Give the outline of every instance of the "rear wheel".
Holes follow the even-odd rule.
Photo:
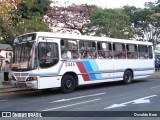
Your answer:
[[[123,82],[124,84],[128,84],[132,82],[133,77],[133,73],[129,70],[126,70],[124,73],[123,78]]]
[[[64,93],[69,93],[74,91],[76,85],[75,82],[74,77],[70,75],[66,75],[62,78],[61,85],[61,91]]]

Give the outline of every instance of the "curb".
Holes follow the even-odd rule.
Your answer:
[[[0,91],[6,89],[17,88],[13,86],[12,86],[10,81],[5,82],[7,81],[2,81],[0,84]]]
[[[0,94],[2,94],[14,92],[26,91],[30,91],[33,90],[29,88],[19,87],[12,86],[10,81],[2,81],[0,85]],[[2,86],[2,87],[1,88],[1,86]]]
[[[13,86],[7,87],[9,86],[0,88],[0,92],[2,90],[8,89],[15,88],[17,87],[11,87]]]
[[[33,89],[22,88],[20,89],[16,88],[18,89],[14,88],[17,90],[11,90],[11,89],[7,91],[5,89],[4,92],[1,88],[0,91],[0,95],[3,94],[10,93],[14,92],[13,93],[15,92],[26,91],[31,91]],[[2,90],[2,91],[1,92],[1,90]]]
[[[156,72],[156,73],[148,77],[149,78],[160,77],[160,72]]]

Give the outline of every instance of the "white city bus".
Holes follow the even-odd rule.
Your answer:
[[[134,79],[138,79],[146,77],[154,73],[154,56],[152,43],[148,42],[133,41],[129,40],[116,39],[104,37],[99,37],[63,34],[59,34],[44,32],[36,32],[22,35],[15,38],[13,45],[13,50],[12,73],[12,83],[16,86],[33,88],[34,89],[42,89],[59,87],[64,93],[72,92],[76,86],[80,85],[96,83],[104,82],[117,81],[121,81],[126,84],[130,83]]]

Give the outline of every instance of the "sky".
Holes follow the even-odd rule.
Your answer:
[[[158,0],[60,0],[61,2],[68,1],[70,2],[68,3],[83,4],[87,4],[85,3],[90,4],[92,4],[106,8],[119,8],[125,6],[125,5],[134,6],[138,8],[144,8],[144,3],[147,2],[154,2]]]

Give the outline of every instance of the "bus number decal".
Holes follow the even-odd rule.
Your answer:
[[[73,62],[65,62],[65,67],[74,67],[75,65],[75,63]]]

